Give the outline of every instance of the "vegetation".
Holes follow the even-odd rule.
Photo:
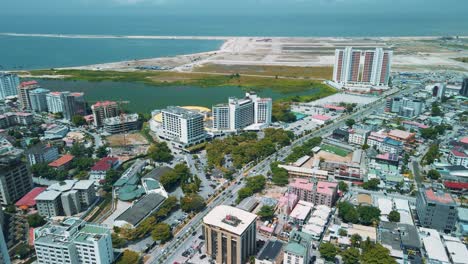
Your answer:
[[[456,58],[453,58],[456,60],[464,63],[468,63],[468,57],[460,57]]]
[[[112,236],[112,244],[113,248],[124,248],[126,245],[128,241],[126,239],[122,238],[117,234],[116,233],[112,233],[111,238]]]
[[[380,180],[375,178],[374,179],[368,180],[369,181],[363,183],[362,186],[364,189],[369,190],[375,190],[373,191],[379,190],[379,189],[378,185],[380,184]]]
[[[186,212],[198,212],[204,209],[206,205],[205,202],[204,198],[197,194],[191,193],[181,198],[181,209]]]
[[[264,221],[271,220],[274,216],[274,208],[273,206],[263,205],[257,214],[263,222]]]
[[[343,181],[339,181],[338,184],[338,189],[343,192],[347,192],[349,188],[347,183]]]
[[[176,209],[178,205],[178,201],[177,197],[173,196],[169,196],[163,203],[158,210],[158,211],[154,213],[154,217],[155,216],[157,220],[161,221],[167,217],[172,211]]]
[[[359,206],[355,207],[355,206],[348,202],[342,202],[338,204],[338,208],[339,212],[338,215],[344,222],[357,224],[357,223],[365,225],[370,225],[374,223],[379,221],[380,214],[380,210],[378,208],[371,206]]]
[[[173,157],[173,156],[166,142],[155,142],[148,150],[148,157],[157,162],[168,162],[172,161]]]
[[[363,247],[363,252],[360,258],[361,263],[366,264],[395,264],[397,263],[395,259],[394,258],[390,256],[390,250],[385,247],[379,244],[373,244],[364,249]]]
[[[423,158],[423,163],[427,165],[428,165],[432,164],[435,160],[439,158],[440,154],[439,149],[439,145],[437,144],[432,144],[426,153]]]
[[[337,256],[338,249],[333,244],[329,242],[325,242],[320,245],[319,250],[321,257],[328,261],[334,261],[336,254]]]
[[[294,162],[300,158],[306,155],[310,155],[313,154],[312,149],[317,146],[321,144],[322,138],[320,137],[315,137],[305,142],[303,145],[293,148],[291,154],[284,160],[287,162]]]
[[[82,115],[74,115],[72,118],[72,122],[76,127],[81,126],[86,125],[86,121]]]
[[[236,168],[240,168],[244,165],[252,161],[264,158],[274,153],[276,149],[290,144],[293,134],[289,132],[279,129],[268,128],[264,130],[264,138],[259,140],[256,133],[248,132],[230,136],[224,139],[217,139],[210,143],[206,146],[208,165],[211,168],[216,167],[221,168],[225,161],[225,157],[229,154],[232,158],[233,164]]]
[[[388,215],[388,220],[392,222],[400,222],[400,213],[398,211],[392,210]]]
[[[182,189],[183,189],[184,193],[198,193],[201,183],[199,178],[191,174],[189,168],[185,164],[181,163],[175,166],[174,169],[167,172],[162,175],[160,179],[161,184],[168,190],[174,190],[177,186],[181,185]]]
[[[434,140],[437,139],[438,135],[444,135],[446,131],[446,130],[450,130],[453,128],[449,125],[442,124],[440,125],[436,125],[435,127],[431,127],[423,129],[420,130],[421,136],[422,137],[425,139],[430,139]]]
[[[52,180],[62,181],[66,179],[68,175],[67,171],[61,170],[56,170],[51,167],[46,163],[37,163],[31,166],[31,170],[32,174],[36,177],[40,177]]]
[[[272,173],[272,179],[271,179],[274,184],[280,186],[284,186],[288,184],[288,172],[286,169],[278,167],[279,163],[280,162],[274,162],[270,164],[270,168]]]
[[[347,119],[345,122],[346,125],[350,128],[352,128],[355,123],[356,123],[354,119]]]
[[[290,103],[288,102],[284,102],[276,101],[273,103],[272,114],[272,120],[275,122],[281,121],[282,122],[290,123],[296,121],[296,116],[290,109]]]
[[[139,254],[136,252],[129,250],[125,250],[122,255],[120,259],[115,263],[118,264],[141,264],[142,262],[142,260]]]
[[[106,145],[105,145],[98,147],[95,152],[95,153],[98,158],[102,158],[107,157],[107,156],[109,152]]]
[[[434,102],[433,104],[432,102],[431,111],[431,116],[442,116],[444,115],[442,111],[438,102]]]
[[[37,213],[35,213],[27,216],[27,220],[30,227],[36,228],[42,226],[46,223],[45,219],[40,215]]]
[[[154,228],[151,234],[152,239],[156,241],[161,241],[159,242],[164,243],[168,241],[172,238],[172,234],[171,229],[169,225],[165,223],[158,223]]]
[[[341,255],[343,259],[343,263],[346,264],[358,264],[361,262],[359,261],[360,255],[360,251],[356,248],[351,247],[341,252]]]
[[[265,188],[266,180],[264,176],[260,175],[256,176],[252,177],[246,178],[246,186],[242,188],[238,191],[238,195],[237,202],[239,202],[248,197],[252,196],[252,195],[261,191]]]
[[[442,174],[438,173],[440,172],[434,169],[432,169],[428,171],[427,176],[429,178],[433,180],[437,180],[440,179],[441,175]]]

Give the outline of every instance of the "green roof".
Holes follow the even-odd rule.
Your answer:
[[[140,187],[141,188],[134,189],[130,191],[129,191],[130,189],[129,188],[125,189],[127,187],[131,187],[129,186],[125,186],[125,187],[119,190],[118,193],[118,198],[123,201],[128,201],[133,200],[141,196],[145,193],[144,189]]]
[[[307,252],[307,250],[303,245],[293,242],[291,242],[287,244],[284,250],[286,252],[290,252],[294,254],[295,255],[301,256],[305,256]]]
[[[395,182],[400,182],[404,181],[404,180],[403,176],[399,175],[389,175],[386,177],[386,181]]]
[[[127,183],[128,179],[126,178],[121,178],[114,183],[114,187],[121,187],[125,184]]]
[[[102,226],[99,226],[90,224],[86,224],[80,231],[85,233],[100,234],[106,234],[108,231],[108,229]]]
[[[148,189],[152,190],[159,189],[160,187],[160,185],[158,181],[150,179],[146,179],[145,182],[148,188]]]

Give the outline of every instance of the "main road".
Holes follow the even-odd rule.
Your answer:
[[[150,253],[147,263],[171,263],[176,255],[189,247],[193,232],[198,232],[201,226],[203,218],[211,209],[219,205],[223,204],[227,205],[232,204],[235,200],[237,191],[244,186],[244,181],[240,181],[244,176],[245,168],[234,175],[235,180],[230,183],[223,192],[219,194],[209,203],[205,209],[196,215],[176,234],[172,240],[161,247],[153,249]],[[341,117],[337,119],[332,123],[325,126],[292,142],[291,145],[282,148],[275,153],[267,157],[252,167],[251,170],[256,171],[262,170],[278,158],[282,159],[288,155],[294,147],[300,146],[306,141],[314,137],[321,136],[331,133],[335,129],[344,126],[347,119],[355,119],[359,120],[364,117],[384,106],[386,101],[386,97],[394,95],[398,95],[403,92],[411,92],[417,88],[415,87],[408,90],[401,90],[391,93],[368,105],[361,107],[355,112]]]

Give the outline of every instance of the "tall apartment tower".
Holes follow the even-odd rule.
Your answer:
[[[344,49],[337,49],[335,52],[335,60],[333,76],[333,81],[340,83],[354,83],[358,82],[359,78],[360,65],[361,57],[361,50],[356,50],[351,47],[348,47]]]
[[[54,114],[59,113],[63,113],[63,104],[61,98],[61,92],[51,92],[46,95],[46,99],[47,107],[49,112]]]
[[[62,92],[60,96],[60,99],[62,103],[63,107],[63,115],[65,119],[70,120],[72,119],[74,115],[84,115],[86,110],[86,108],[85,110],[86,104],[84,100],[84,93],[80,93],[76,92],[72,93],[68,92]]]
[[[206,133],[204,129],[204,116],[197,112],[174,106],[170,106],[163,110],[162,111],[162,133],[160,136],[171,141],[178,147],[183,148],[204,142],[206,138]]]
[[[239,99],[234,97],[230,97],[227,104],[221,104],[213,106],[212,110],[213,116],[213,126],[214,130],[223,131],[236,131],[244,129],[244,128],[253,124],[268,125],[271,123],[272,109],[272,98],[260,98],[254,92],[246,93],[245,98]]]
[[[203,232],[205,236],[206,246],[206,254],[212,256],[216,263],[233,264],[241,264],[246,263],[251,255],[255,254],[256,248],[256,222],[257,216],[249,212],[233,207],[225,205],[221,205],[212,209],[203,219]]]
[[[33,185],[31,175],[28,170],[26,164],[21,159],[23,151],[14,147],[3,137],[0,141],[2,153],[0,157],[0,204],[5,205],[11,204],[18,200],[31,190]]]
[[[37,257],[37,263],[42,264],[76,264],[80,263],[93,264],[109,264],[113,263],[114,259],[111,236],[111,230],[105,226],[94,224],[90,224],[78,218],[70,218],[59,224],[49,223],[42,227],[36,229],[36,234],[34,238],[34,244]]]
[[[0,263],[5,264],[9,264],[11,263],[9,255],[7,246],[6,239],[3,232],[4,222],[4,214],[2,209],[0,206]]]
[[[18,92],[17,88],[19,85],[19,79],[18,75],[9,73],[0,73],[0,99],[3,99],[9,96],[14,96],[18,94]]]
[[[38,88],[29,92],[30,101],[31,105],[31,110],[35,112],[47,112],[48,109],[47,104],[47,95],[50,91],[46,89],[42,88]]]
[[[36,81],[29,81],[27,82],[22,82],[18,87],[18,99],[23,110],[30,110],[32,109],[31,105],[30,96],[30,92],[40,87]]]
[[[425,189],[424,188],[419,190],[416,203],[417,214],[421,225],[424,227],[432,228],[442,232],[450,232],[454,230],[457,219],[457,204],[449,194],[441,190]]]
[[[118,116],[120,113],[119,108],[117,102],[111,101],[101,101],[103,102],[98,102],[95,104],[91,106],[92,111],[94,119],[94,126],[99,127],[103,126],[104,119]]]
[[[468,97],[468,78],[464,78],[461,88],[459,92],[460,95],[463,96]]]

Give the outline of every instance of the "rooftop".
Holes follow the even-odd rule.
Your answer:
[[[178,115],[186,119],[188,119],[198,117],[204,117],[200,113],[189,109],[176,106],[169,106],[165,109],[161,111],[164,113],[169,113],[173,114]]]
[[[308,179],[299,178],[295,178],[293,182],[289,184],[290,186],[290,187],[299,189],[311,191],[313,189],[314,183],[309,181]]]
[[[138,114],[134,113],[135,114],[126,114],[114,117],[104,119],[104,124],[107,125],[115,125],[130,122],[135,122],[137,121],[139,117]]]
[[[150,214],[155,210],[164,202],[166,198],[160,194],[154,193],[150,193],[135,203],[129,208],[115,219],[115,221],[124,221],[134,226],[136,226]]]
[[[58,198],[61,194],[61,192],[53,190],[46,190],[44,191],[35,197],[35,199],[36,201],[41,200],[52,201]]]
[[[238,235],[240,235],[256,220],[257,216],[251,213],[237,208],[225,205],[219,205],[211,210],[203,219],[204,224],[215,226],[232,233]],[[230,216],[234,216],[241,221],[234,225],[226,222],[225,220]]]
[[[112,105],[117,106],[117,102],[113,101],[99,101],[91,106],[94,108],[95,107],[104,107]]]
[[[311,116],[314,120],[315,119],[323,121],[326,121],[331,119],[331,117],[325,115],[321,115],[317,114],[318,115],[313,115]]]
[[[416,134],[412,133],[406,131],[395,129],[396,130],[392,130],[389,132],[389,136],[393,136],[398,138],[407,140],[415,135]]]
[[[302,201],[302,200],[298,202],[291,213],[290,216],[294,218],[302,221],[305,220],[311,211],[313,207],[313,204],[308,202]]]
[[[462,148],[453,148],[451,151],[452,154],[458,157],[459,157],[463,158],[468,157],[468,155],[464,152]]]
[[[60,167],[70,162],[74,159],[74,156],[69,154],[66,154],[56,160],[48,164],[49,166],[54,167]]]
[[[436,261],[445,262],[443,263],[448,263],[450,262],[445,250],[445,248],[442,242],[438,232],[427,232],[426,236],[422,238],[423,244],[426,251],[427,257],[428,255],[429,260]],[[434,231],[436,230],[430,230],[422,228],[419,230],[423,230]]]
[[[466,190],[468,189],[468,183],[464,182],[457,182],[445,181],[444,184],[445,187],[449,189]]]
[[[91,169],[91,171],[107,171],[111,169],[118,160],[118,158],[112,157],[105,157],[96,162],[95,164]]]
[[[448,252],[453,263],[465,263],[467,262],[468,252],[467,248],[463,243],[454,241],[445,241],[445,244]]]
[[[319,181],[317,184],[317,193],[323,194],[326,195],[333,195],[335,192],[337,188],[338,184],[333,182],[331,182]]]
[[[425,195],[428,201],[433,202],[444,204],[451,204],[455,205],[456,204],[450,194],[446,193],[441,190],[435,191],[432,189],[426,189],[424,192]]]
[[[35,206],[36,204],[35,198],[40,194],[46,190],[46,188],[44,187],[35,187],[29,192],[25,195],[18,201],[14,204],[18,207],[24,206],[31,207]]]
[[[20,83],[20,87],[32,86],[33,85],[38,85],[38,82],[33,80],[32,81],[28,81],[22,82]]]

